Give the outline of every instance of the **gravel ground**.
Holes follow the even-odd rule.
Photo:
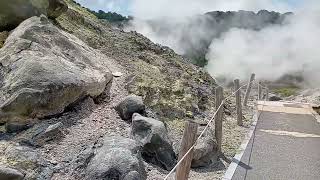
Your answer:
[[[115,133],[125,137],[129,137],[130,124],[122,120],[114,109],[117,104],[128,95],[127,90],[119,85],[121,84],[125,84],[125,80],[127,72],[123,72],[124,68],[120,68],[117,63],[111,61],[109,66],[112,72],[121,72],[125,75],[113,79],[113,84],[111,90],[111,97],[109,102],[105,102],[101,104],[96,105],[91,98],[85,100],[70,111],[57,118],[50,119],[50,121],[59,121],[63,123],[65,127],[65,138],[58,142],[54,142],[47,144],[41,149],[43,156],[47,158],[58,165],[58,169],[62,169],[53,175],[52,180],[69,180],[76,179],[72,174],[73,172],[71,168],[72,164],[70,163],[75,156],[87,148],[92,146],[101,137]]]
[[[286,100],[294,101],[298,102],[309,103],[320,106],[320,90],[319,88],[315,88],[313,89],[306,89],[299,93],[299,95],[297,96],[288,97]]]
[[[230,116],[224,114],[223,133],[223,138],[222,151],[226,158],[230,160],[236,154],[239,147],[248,131],[253,119],[254,112],[255,100],[257,98],[257,94],[254,92],[253,96],[249,99],[248,107],[244,108],[243,112],[244,120],[244,125],[241,127],[237,125],[235,113],[235,109],[232,105],[235,104],[235,99],[231,98],[228,102],[231,106],[229,109],[231,112]],[[229,162],[221,159],[215,163],[210,165],[209,167],[203,168],[192,169],[189,176],[189,180],[210,180],[221,179],[229,165]],[[182,121],[177,121],[175,122],[168,123],[168,128],[170,136],[172,139],[174,148],[177,153],[183,136],[184,122]],[[158,168],[153,168],[148,171],[148,180],[159,180],[164,178],[169,172]],[[206,124],[209,120],[207,119],[198,120],[202,124]],[[174,173],[168,178],[174,180]],[[205,127],[199,127],[198,133],[199,132]],[[207,117],[212,117],[212,113]]]
[[[54,122],[59,121],[63,122],[65,131],[65,138],[58,142],[52,142],[44,146],[41,150],[43,156],[49,159],[53,164],[57,164],[57,171],[52,178],[54,180],[73,180],[77,179],[73,174],[72,161],[79,153],[96,143],[98,139],[104,136],[116,133],[125,137],[129,137],[130,124],[122,120],[115,111],[113,107],[129,94],[120,84],[125,84],[127,72],[121,72],[125,74],[118,78],[114,78],[113,85],[111,89],[111,101],[96,105],[90,97],[68,112],[57,118],[49,119]],[[249,107],[243,111],[245,119],[243,128],[236,125],[235,108],[231,104],[235,104],[233,98],[227,103],[232,106],[228,108],[232,115],[225,115],[223,127],[223,152],[226,157],[230,159],[234,156],[245,135],[248,131],[248,127],[251,122],[253,113],[253,98],[249,103]],[[190,174],[190,180],[205,180],[220,179],[224,174],[229,164],[223,159],[208,167],[199,169],[193,169]],[[178,152],[180,141],[183,135],[184,121],[174,121],[167,123],[170,136],[172,139],[175,151]],[[169,172],[151,164],[144,162],[149,180],[159,180],[164,178]],[[114,73],[120,69],[125,69],[119,67],[116,62],[111,62],[110,66]],[[198,121],[207,122],[208,120],[201,118],[197,118]],[[210,118],[213,115],[208,112]],[[174,179],[174,175],[170,178]]]

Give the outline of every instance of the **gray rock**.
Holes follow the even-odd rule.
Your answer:
[[[4,47],[0,49],[0,62],[2,65],[0,69],[0,79],[2,80],[0,84],[0,123],[7,122],[14,122],[22,124],[26,124],[36,118],[41,118],[62,113],[67,106],[87,96],[96,97],[103,93],[112,79],[112,75],[107,67],[108,58],[88,46],[76,37],[61,30],[50,23],[46,17],[42,16],[41,18],[37,17],[30,18],[20,24],[10,35],[6,40]]]
[[[111,79],[107,85],[106,86],[103,92],[98,96],[93,99],[95,104],[100,104],[104,102],[109,102],[111,96],[110,92],[112,87],[112,83],[113,77],[111,76],[112,77],[107,77],[110,75],[108,74],[107,73],[106,78],[111,78]]]
[[[17,133],[25,130],[29,128],[30,128],[30,124],[22,124],[15,122],[9,122],[5,124],[5,128],[7,133]]]
[[[139,142],[143,145],[143,149],[142,154],[146,161],[147,161],[160,166],[167,170],[171,170],[174,166],[176,161],[176,156],[173,149],[172,144],[168,136],[166,127],[163,122],[150,118],[144,117],[137,113],[135,113],[132,118],[131,138]]]
[[[4,0],[0,1],[0,31],[7,30],[11,30],[18,26],[21,22],[33,16],[39,16],[42,14],[46,15],[51,18],[56,18],[62,14],[63,12],[67,11],[68,7],[66,3],[62,0],[43,0],[39,1],[29,0]]]
[[[216,143],[211,136],[207,135],[209,136],[202,137],[197,144],[194,149],[193,159],[192,160],[192,168],[196,168],[208,166],[210,164],[214,162],[218,159],[218,154],[217,145]]]
[[[64,125],[60,122],[57,123],[52,125],[48,124],[48,122],[40,122],[29,129],[19,134],[15,137],[15,141],[26,145],[39,147],[44,145],[46,143],[53,140],[58,140],[64,137],[64,134],[62,129]]]
[[[51,178],[53,171],[53,166],[44,158],[41,155],[36,149],[33,149],[29,147],[3,142],[1,142],[0,145],[0,150],[4,150],[0,152],[1,165],[2,164],[5,166],[11,167],[18,170],[24,174],[24,179],[51,179]]]
[[[64,134],[62,130],[63,126],[64,125],[60,122],[52,125],[51,125],[44,130],[46,131],[41,132],[41,133],[33,138],[33,142],[38,146],[41,146],[47,142],[52,140],[56,140],[60,139],[64,137]]]
[[[144,170],[141,159],[140,151],[141,147],[137,142],[131,139],[126,138],[119,136],[112,136],[104,138],[103,146],[97,149],[94,157],[90,161],[87,167],[86,172],[86,179],[104,180],[105,179],[128,180],[133,180],[138,178],[145,179]]]
[[[58,134],[55,132],[60,132],[62,127],[63,127],[63,124],[60,122],[57,123],[52,125],[51,125],[45,130],[44,135],[47,135],[52,133],[53,134]]]
[[[280,97],[275,95],[271,96],[269,98],[270,101],[279,101],[284,100]]]
[[[116,110],[119,114],[122,119],[126,120],[130,120],[133,114],[135,113],[139,113],[143,114],[145,110],[145,106],[143,102],[142,97],[134,95],[129,95],[131,96],[128,96],[115,107]]]
[[[93,147],[88,147],[82,151],[72,160],[71,165],[73,166],[71,166],[74,171],[73,174],[77,174],[75,175],[79,178],[77,179],[81,179],[86,176],[86,174],[85,170],[88,164],[94,156],[94,151]]]
[[[5,167],[0,165],[0,179],[3,180],[22,180],[24,177],[24,175],[20,172],[17,170],[11,168]]]

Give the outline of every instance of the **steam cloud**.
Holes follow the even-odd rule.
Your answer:
[[[293,8],[286,3],[286,0],[281,0],[276,3],[272,0],[195,0],[157,0],[153,1],[147,0],[133,0],[130,9],[133,14],[132,14],[135,18],[130,27],[127,27],[126,31],[134,30],[144,35],[153,41],[153,42],[168,46],[180,54],[184,54],[192,48],[201,46],[200,41],[203,40],[207,41],[209,36],[213,36],[219,32],[214,32],[214,30],[206,27],[204,17],[199,18],[196,16],[207,12],[216,11],[235,11],[239,10],[258,11],[262,9],[266,9],[281,12],[287,12]],[[192,40],[186,43],[185,40],[186,34]],[[149,20],[152,20],[151,25]]]
[[[240,29],[235,28],[225,33],[219,39],[213,39],[206,57],[210,61],[206,69],[214,76],[221,76],[228,79],[238,78],[242,79],[246,79],[250,73],[255,72],[260,79],[271,80],[275,80],[287,74],[294,73],[302,74],[305,79],[310,82],[320,84],[320,78],[316,78],[320,75],[320,50],[317,46],[320,41],[320,2],[310,0],[304,2],[304,6],[300,5],[297,9],[291,7],[283,1],[263,0],[201,0],[197,1],[189,0],[179,0],[171,1],[167,0],[159,1],[135,0],[132,7],[133,15],[138,18],[133,23],[132,28],[145,35],[155,42],[171,47],[176,51],[181,54],[185,53],[188,49],[181,39],[182,32],[186,31],[190,34],[194,33],[194,39],[204,39],[206,35],[214,32],[203,31],[198,24],[190,25],[190,16],[216,10],[251,10],[256,11],[262,9],[273,10],[281,12],[290,11],[294,11],[295,15],[291,16],[286,21],[285,25],[278,25],[270,26],[259,31]],[[151,28],[146,21],[140,19],[156,19],[158,29]],[[181,24],[187,24],[187,28],[181,28]],[[197,41],[195,41],[190,44],[197,47]],[[168,21],[169,16],[172,20]],[[161,31],[162,28],[167,31]]]
[[[207,67],[210,73],[226,77],[231,79],[236,77],[245,78],[252,72],[256,72],[261,79],[271,80],[275,80],[287,74],[301,74],[310,85],[320,85],[320,80],[318,77],[320,74],[320,52],[317,45],[320,41],[320,18],[319,9],[310,7],[320,7],[318,3],[312,6],[306,7],[296,13],[288,19],[286,25],[278,26],[272,26],[259,31],[255,31],[239,29],[233,29],[226,33],[220,38],[212,41],[207,57],[209,60],[209,64]]]

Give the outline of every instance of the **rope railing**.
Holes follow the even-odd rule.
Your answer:
[[[257,85],[258,85],[263,88],[268,89],[270,89],[266,86],[262,86],[264,85],[258,83]]]
[[[218,81],[215,77],[211,77],[213,78],[215,82],[218,87],[223,87]]]
[[[180,160],[178,162],[174,167],[164,179],[165,180],[167,180],[170,176],[182,162],[186,157],[193,149],[197,144],[197,143],[206,131],[210,125],[217,113],[221,108],[223,106],[224,102],[224,100],[220,105],[219,107],[214,114],[204,129],[201,133],[196,140],[196,141]]]
[[[248,83],[243,85],[239,88],[226,98],[224,99],[226,100],[232,97],[233,96],[244,87],[247,86],[248,86],[249,83],[252,83],[256,81],[254,80],[252,81],[251,81]]]
[[[169,173],[164,179],[165,180],[167,180],[173,173],[177,168],[184,160],[187,157],[197,144],[197,143],[201,138],[207,130],[215,118],[220,109],[221,109],[226,101],[227,100],[233,96],[244,87],[249,85],[249,84],[253,85],[251,84],[256,80],[254,79],[241,86],[228,96],[222,100],[221,104],[218,107],[214,113],[212,117],[208,122],[204,129],[203,129],[201,133],[190,148],[188,150],[181,158]],[[256,84],[260,85],[259,83]]]

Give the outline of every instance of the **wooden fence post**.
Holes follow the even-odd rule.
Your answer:
[[[198,125],[197,123],[191,121],[187,121],[185,125],[185,127],[181,144],[180,148],[179,157],[179,162],[181,159],[195,143],[197,137],[197,133]],[[191,167],[191,164],[193,156],[193,150],[190,150],[192,151],[188,154],[177,168],[176,171],[176,180],[187,180],[188,178]]]
[[[258,100],[261,100],[262,98],[262,84],[259,80],[258,85]]]
[[[235,79],[234,82],[234,87],[235,91],[238,91],[235,94],[236,98],[236,102],[237,118],[237,123],[240,127],[241,126],[243,125],[242,118],[242,112],[241,97],[241,90],[239,90],[240,86],[240,81],[239,79]]]
[[[249,82],[247,86],[246,93],[244,99],[243,106],[247,106],[248,98],[249,100],[250,93],[252,86],[252,84],[255,78],[255,74],[252,74],[249,80]]]
[[[266,96],[265,100],[268,101],[269,101],[269,88],[267,86],[266,91]]]
[[[218,148],[218,152],[221,152],[222,140],[222,125],[224,109],[223,105],[220,107],[221,103],[223,103],[223,98],[224,100],[223,93],[223,88],[221,87],[217,87],[215,93],[216,91],[216,101],[215,99],[216,109],[221,108],[217,111],[215,118],[215,137],[217,142]]]

